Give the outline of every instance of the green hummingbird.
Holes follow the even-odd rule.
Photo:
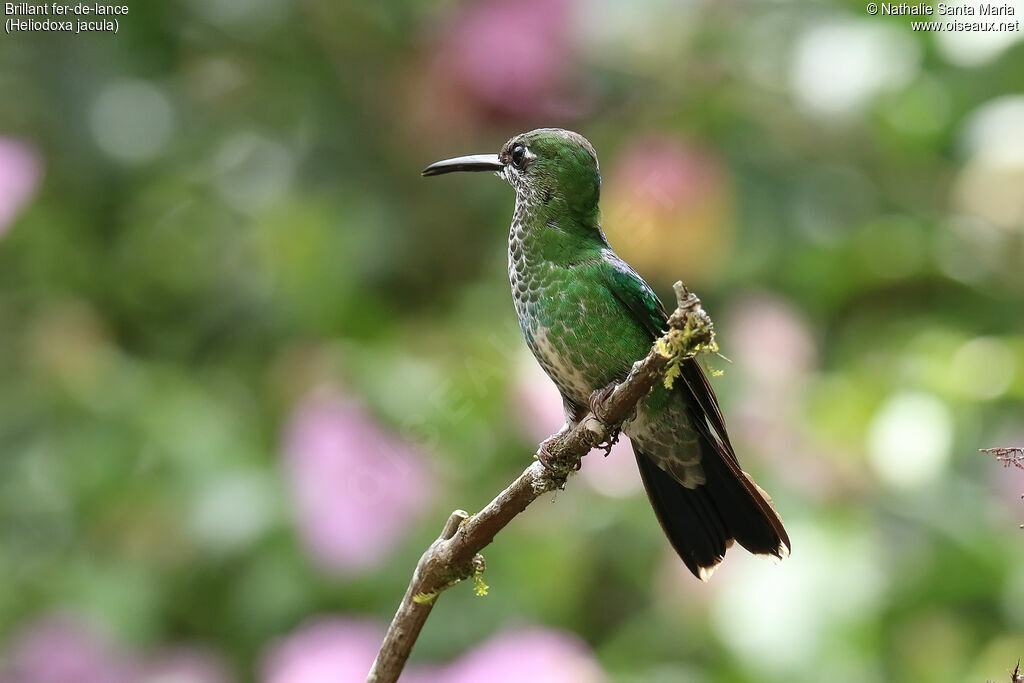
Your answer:
[[[585,416],[593,393],[625,379],[633,363],[645,356],[667,326],[667,311],[647,283],[612,250],[599,224],[599,201],[601,178],[596,152],[588,140],[575,132],[547,127],[514,136],[495,154],[465,156],[437,162],[423,170],[424,177],[457,171],[494,171],[517,191],[508,243],[508,269],[515,309],[528,347],[561,393],[566,421],[562,431],[570,428]],[[634,416],[623,424],[622,431],[629,437],[649,500],[673,548],[694,575],[706,582],[734,540],[751,552],[781,558],[789,554],[790,540],[769,496],[740,468],[713,390],[696,360],[684,360],[680,377],[669,389],[659,384],[639,403]]]

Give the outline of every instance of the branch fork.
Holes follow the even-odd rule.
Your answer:
[[[441,593],[456,584],[471,578],[476,578],[478,595],[487,591],[480,577],[486,565],[480,551],[492,542],[496,534],[538,497],[547,492],[564,488],[568,477],[580,468],[582,456],[605,443],[609,450],[623,424],[634,412],[637,404],[660,380],[670,384],[682,361],[705,351],[717,352],[712,321],[695,295],[678,282],[674,286],[678,308],[668,317],[668,331],[656,341],[647,356],[635,363],[625,380],[594,392],[589,403],[590,411],[576,424],[542,443],[533,462],[503,491],[478,513],[472,516],[462,510],[453,511],[440,535],[421,556],[409,585],[367,678],[367,683],[394,683],[398,678],[429,614]]]

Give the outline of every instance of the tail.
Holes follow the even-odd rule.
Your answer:
[[[643,482],[652,506],[661,525],[672,546],[692,573],[702,581],[707,581],[734,540],[753,554],[770,555],[780,559],[790,554],[790,540],[769,496],[730,458],[725,458],[713,447],[703,448],[701,464],[705,474],[705,483],[694,488],[686,488],[658,466],[653,459],[633,446]]]

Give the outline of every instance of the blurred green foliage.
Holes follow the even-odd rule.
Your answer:
[[[435,158],[496,150],[509,135],[540,125],[568,126],[586,135],[599,151],[605,183],[605,226],[614,247],[668,299],[676,277],[696,288],[718,324],[725,376],[715,382],[744,465],[772,493],[794,539],[793,557],[777,567],[734,551],[709,586],[695,584],[671,555],[641,493],[611,495],[583,476],[549,505],[541,500],[487,549],[486,599],[461,586],[441,598],[413,656],[417,662],[449,661],[509,623],[541,624],[580,635],[615,681],[1001,681],[1024,650],[1023,478],[976,453],[977,447],[1024,444],[1024,48],[1017,34],[972,46],[954,36],[912,32],[906,17],[866,17],[860,4],[528,2],[362,3],[196,2],[133,3],[117,35],[11,34],[0,40],[0,135],[32,150],[42,171],[37,190],[0,230],[0,637],[7,642],[40,615],[69,610],[96,618],[125,648],[150,653],[169,643],[198,642],[223,655],[241,680],[258,676],[267,648],[311,617],[330,613],[388,621],[418,557],[453,508],[478,509],[525,465],[540,433],[557,429],[559,417],[531,418],[529,396],[552,394],[524,357],[507,290],[504,237],[512,206],[511,190],[488,176],[422,180],[417,171]],[[315,561],[303,539],[282,453],[291,414],[323,384],[365,406],[374,423],[405,442],[429,464],[430,502],[381,562],[357,571],[332,570]]]

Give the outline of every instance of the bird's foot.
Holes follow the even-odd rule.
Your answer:
[[[559,439],[565,432],[561,431],[544,440],[539,445],[536,457],[546,469],[556,473],[567,471],[567,468],[576,471],[580,470],[582,464],[580,459],[576,458],[569,460],[563,457],[551,453],[550,449]]]
[[[592,393],[588,401],[590,410],[597,419],[610,428],[609,435],[606,441],[599,447],[604,449],[605,458],[609,455],[614,445],[618,442],[620,435],[621,427],[610,427],[610,422],[606,414],[605,404],[620,383],[613,381],[605,387]]]
[[[614,428],[609,434],[608,438],[604,443],[599,445],[598,447],[604,449],[604,456],[607,457],[610,453],[613,447],[618,443],[621,432],[621,428]]]
[[[604,424],[609,424],[606,414],[606,403],[616,388],[620,383],[613,381],[603,388],[595,391],[590,396],[588,402],[589,410]]]

